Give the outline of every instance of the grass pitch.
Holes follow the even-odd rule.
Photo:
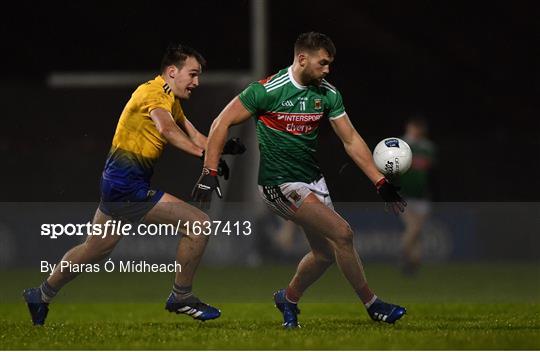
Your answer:
[[[42,277],[34,272],[22,271],[2,272],[0,278],[7,286],[2,289],[0,305],[0,349],[7,349],[253,349],[378,349],[418,350],[423,349],[519,349],[540,350],[540,264],[476,264],[442,265],[426,267],[414,278],[403,277],[392,266],[366,264],[371,287],[383,298],[407,306],[408,314],[394,325],[372,322],[339,272],[334,267],[306,293],[301,302],[300,329],[287,332],[280,327],[281,318],[272,303],[272,291],[285,285],[293,271],[294,267],[228,268],[202,268],[194,289],[201,298],[221,308],[223,315],[218,320],[201,323],[183,315],[170,314],[163,309],[172,281],[172,274],[124,274],[115,273],[85,274],[65,288],[53,304],[45,327],[33,327],[20,294],[23,288],[37,285]]]

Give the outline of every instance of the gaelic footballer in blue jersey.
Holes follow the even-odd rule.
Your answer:
[[[160,75],[137,87],[121,114],[104,169],[101,182],[101,201],[93,220],[94,225],[105,224],[115,218],[132,222],[164,223],[173,224],[184,221],[184,231],[186,224],[208,221],[208,217],[204,212],[168,193],[151,188],[150,183],[154,166],[167,143],[195,157],[202,158],[208,137],[198,131],[184,114],[180,101],[189,99],[192,93],[199,85],[199,79],[205,60],[197,51],[185,46],[175,45],[168,48],[162,60]],[[176,272],[172,291],[164,307],[171,312],[186,314],[197,320],[215,319],[221,315],[219,310],[200,301],[192,292],[192,285],[195,273],[208,241],[208,236],[182,236],[180,238],[175,261],[181,265],[182,270]],[[68,270],[61,270],[58,264],[56,268],[40,287],[27,289],[23,293],[35,325],[43,325],[48,312],[48,305],[59,290],[79,274]],[[108,257],[122,236],[111,233],[106,236],[88,236],[86,241],[68,251],[61,260],[75,264],[97,263]],[[228,150],[243,151],[239,142],[230,141]],[[225,165],[221,162],[223,170]]]

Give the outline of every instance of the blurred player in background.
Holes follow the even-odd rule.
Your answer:
[[[254,117],[261,156],[258,181],[260,194],[269,208],[285,219],[293,221],[303,228],[312,250],[300,261],[296,273],[286,289],[281,289],[274,294],[275,305],[282,312],[285,327],[290,328],[298,327],[297,315],[299,311],[297,304],[306,289],[320,277],[335,260],[365,306],[369,315],[373,320],[393,323],[405,314],[405,308],[381,301],[369,288],[360,259],[353,245],[353,231],[347,222],[334,210],[326,184],[315,157],[320,120],[327,118],[343,144],[347,153],[373,183],[374,188],[395,212],[403,211],[405,203],[391,183],[379,172],[374,164],[371,152],[362,138],[355,129],[345,111],[341,95],[337,89],[325,80],[335,56],[335,48],[330,38],[320,33],[311,32],[299,35],[294,48],[294,61],[292,65],[265,79],[251,84],[228,104],[213,123],[209,136],[206,157],[202,173],[193,191],[193,200],[209,205],[213,191],[221,193],[217,177],[220,154],[230,127]]]
[[[204,212],[172,195],[149,187],[154,166],[167,143],[192,156],[202,159],[208,138],[198,131],[186,117],[179,100],[187,100],[199,84],[199,76],[205,63],[204,58],[195,50],[186,46],[170,45],[162,59],[161,74],[136,88],[121,114],[101,179],[101,201],[93,219],[93,224],[105,224],[113,219],[123,220],[135,223],[141,222],[175,224],[181,220],[185,223],[208,221],[208,217]],[[187,314],[198,320],[214,319],[220,316],[220,310],[200,301],[192,292],[192,282],[207,243],[208,236],[190,236],[182,235],[179,242],[175,261],[181,265],[181,271],[176,272],[173,288],[165,307],[168,311]],[[67,269],[61,270],[58,264],[56,268],[40,287],[26,289],[23,293],[35,325],[44,325],[48,311],[48,305],[62,287],[76,277],[77,273]],[[108,257],[123,235],[107,232],[107,236],[88,236],[85,242],[69,250],[62,259],[75,265],[96,263]],[[236,140],[230,140],[225,147],[224,154],[242,153],[245,148]],[[228,168],[222,159],[219,163],[221,173],[228,179]]]
[[[400,176],[399,180],[402,193],[407,200],[408,206],[406,210],[401,216],[405,227],[402,238],[402,269],[404,274],[411,275],[416,272],[420,264],[422,255],[421,250],[421,237],[422,229],[427,219],[431,209],[430,200],[432,196],[432,189],[433,173],[436,149],[432,141],[428,140],[428,127],[427,122],[422,116],[415,116],[407,121],[405,128],[405,135],[401,138],[408,143],[411,148],[413,156],[411,167],[408,172]]]

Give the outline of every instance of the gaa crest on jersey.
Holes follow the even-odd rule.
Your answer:
[[[314,109],[318,110],[322,109],[322,99],[317,98],[315,99],[314,100]]]
[[[294,190],[289,194],[289,196],[293,201],[298,202],[301,200],[301,196]]]

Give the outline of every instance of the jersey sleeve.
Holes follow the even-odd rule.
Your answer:
[[[329,91],[327,97],[328,97],[329,107],[328,118],[332,120],[332,119],[336,119],[341,117],[345,115],[345,108],[343,102],[343,100],[341,94],[338,90],[332,90],[334,91]]]
[[[267,103],[268,99],[266,90],[262,84],[258,82],[253,82],[243,91],[239,94],[239,98],[242,103],[247,110],[253,114],[254,114],[258,111],[263,110],[267,107]]]
[[[148,90],[141,93],[140,97],[141,101],[141,106],[143,111],[149,114],[153,110],[157,108],[161,108],[173,114],[174,98],[162,91],[158,90]]]

